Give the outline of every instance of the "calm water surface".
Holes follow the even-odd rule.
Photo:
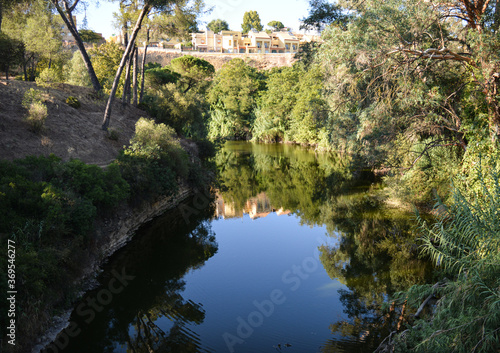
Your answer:
[[[131,243],[112,257],[99,278],[100,287],[85,296],[72,314],[73,326],[58,339],[66,352],[371,352],[399,321],[399,314],[393,310],[382,312],[381,307],[388,295],[413,283],[424,281],[429,271],[428,266],[415,258],[409,227],[411,223],[409,216],[396,210],[384,210],[368,190],[372,180],[353,178],[348,171],[348,162],[332,156],[315,153],[298,147],[278,145],[263,145],[233,142],[225,145],[215,157],[219,172],[218,193],[209,205],[205,196],[198,196],[142,228]]]

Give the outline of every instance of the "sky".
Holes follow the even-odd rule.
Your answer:
[[[293,31],[299,31],[300,20],[308,15],[309,1],[305,0],[205,0],[208,9],[214,7],[211,13],[202,17],[199,29],[203,30],[208,23],[213,19],[219,18],[227,21],[231,30],[240,30],[244,12],[253,10],[257,11],[260,17],[262,25],[266,26],[271,21],[275,20],[280,21],[287,27],[291,27]],[[100,1],[97,9],[93,4],[87,8],[87,14],[88,28],[102,34],[106,38],[118,32],[113,25],[113,12],[118,12],[118,3],[114,2]],[[77,25],[80,29],[84,16],[84,10],[77,14]]]

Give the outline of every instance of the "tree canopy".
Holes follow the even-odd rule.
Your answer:
[[[310,0],[309,4],[310,8],[310,12],[308,17],[302,19],[302,23],[299,29],[314,30],[321,31],[325,26],[335,24],[339,25],[343,27],[347,24],[348,16],[346,15],[347,11],[338,5],[329,3],[328,0]]]
[[[267,26],[271,27],[272,30],[277,31],[281,30],[281,29],[285,28],[285,27],[282,22],[278,21],[272,21],[268,23]]]
[[[218,33],[225,30],[229,30],[229,26],[227,22],[224,20],[219,19],[215,19],[208,23],[207,28],[215,33]]]
[[[258,31],[262,31],[263,27],[261,23],[260,17],[257,11],[248,11],[244,14],[242,26],[242,31],[243,33],[247,33],[252,29],[254,29]]]
[[[99,34],[92,30],[86,29],[82,29],[78,31],[83,42],[88,43],[99,43],[104,41],[104,38]]]
[[[206,80],[210,78],[214,75],[215,71],[215,67],[206,60],[189,55],[186,55],[181,57],[173,59],[171,63],[172,70],[181,75],[181,80],[186,80],[185,84],[184,93],[185,93],[190,89],[198,82]]]

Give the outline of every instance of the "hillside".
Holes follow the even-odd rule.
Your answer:
[[[101,165],[106,165],[116,157],[118,153],[129,141],[133,134],[135,123],[142,115],[146,117],[147,113],[132,106],[122,106],[120,101],[116,101],[114,106],[111,120],[110,129],[116,131],[118,137],[115,141],[108,137],[108,133],[100,129],[105,108],[106,100],[95,95],[92,89],[64,84],[59,84],[54,88],[46,89],[38,88],[44,92],[43,98],[48,110],[48,114],[43,131],[36,133],[31,131],[25,119],[27,111],[21,105],[24,93],[31,88],[37,88],[35,83],[0,79],[0,155],[2,159],[10,160],[24,157],[28,155],[48,155],[53,153],[65,160],[77,158],[87,163]],[[76,96],[81,103],[81,107],[76,109],[65,103],[67,96]]]

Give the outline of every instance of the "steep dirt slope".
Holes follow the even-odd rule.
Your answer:
[[[100,129],[102,121],[106,100],[95,95],[91,89],[63,84],[59,84],[55,87],[48,89],[37,87],[35,83],[0,79],[0,158],[10,160],[24,157],[28,155],[47,155],[53,153],[65,160],[72,158],[77,158],[87,163],[105,165],[114,159],[122,148],[129,143],[134,131],[135,122],[142,116],[148,116],[145,112],[131,106],[123,107],[119,101],[114,104],[110,128],[117,132],[118,140],[109,139],[108,133]],[[43,131],[36,133],[32,132],[25,118],[28,112],[21,105],[24,92],[32,87],[43,91],[43,97],[48,109],[48,114]],[[76,96],[81,103],[81,108],[75,109],[65,103],[67,96]]]

